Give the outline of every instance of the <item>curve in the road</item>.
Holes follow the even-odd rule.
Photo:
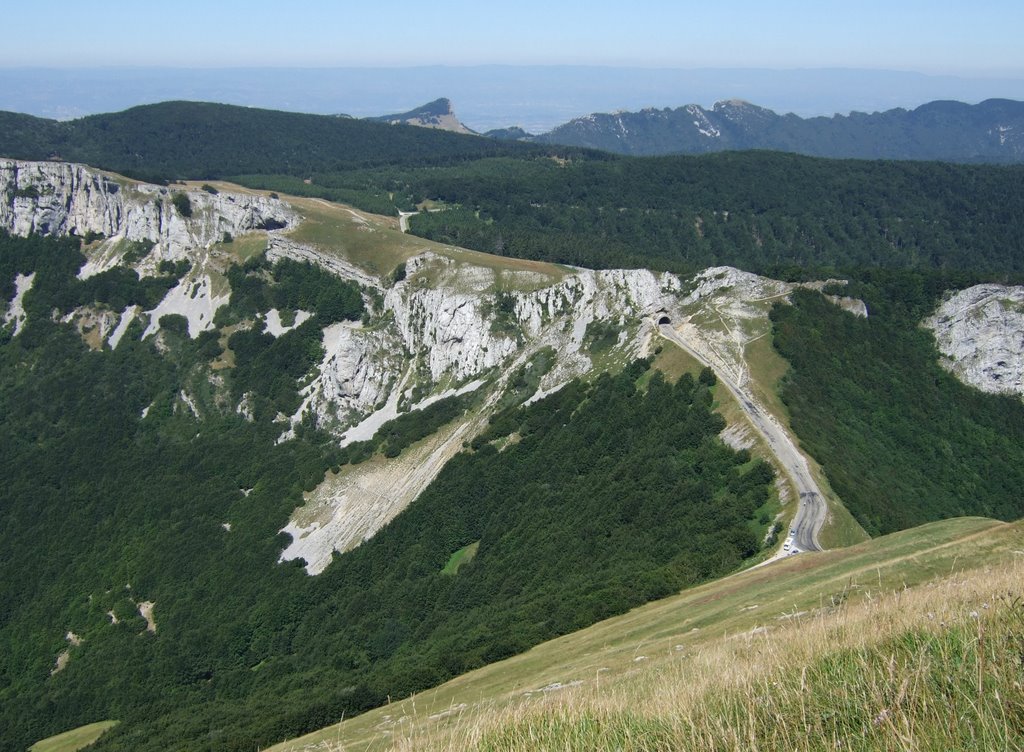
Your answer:
[[[758,405],[754,397],[743,389],[725,374],[721,373],[698,352],[694,350],[670,324],[662,323],[657,326],[663,336],[679,346],[705,366],[711,367],[719,381],[731,392],[755,429],[761,435],[781,466],[790,477],[799,496],[799,504],[789,531],[789,538],[799,551],[818,551],[823,550],[817,537],[827,518],[827,507],[825,498],[809,470],[807,462],[781,424],[766,410]]]

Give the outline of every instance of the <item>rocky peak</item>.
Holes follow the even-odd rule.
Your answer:
[[[386,115],[367,119],[375,121],[388,123],[393,125],[402,124],[445,130],[466,134],[476,133],[459,121],[453,110],[450,100],[443,97],[404,113]]]

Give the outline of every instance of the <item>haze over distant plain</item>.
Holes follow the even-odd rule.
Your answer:
[[[508,7],[466,2],[335,3],[318,0],[288,6],[264,0],[206,2],[180,0],[172,5],[57,0],[48,5],[45,29],[36,10],[24,3],[5,9],[5,43],[0,51],[0,108],[62,119],[168,99],[197,99],[310,112],[372,115],[406,110],[440,96],[450,97],[460,118],[477,131],[517,124],[536,133],[588,112],[711,103],[736,96],[776,110],[806,116],[915,106],[934,99],[1024,98],[1024,55],[1017,31],[1024,25],[1024,5],[1006,0],[937,3],[919,1],[846,3],[783,0],[770,4],[741,0],[723,4],[642,0],[632,3],[524,0]]]

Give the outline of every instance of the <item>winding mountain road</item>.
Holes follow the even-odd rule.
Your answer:
[[[790,527],[791,541],[799,551],[818,551],[822,549],[817,537],[827,517],[827,507],[825,499],[809,470],[806,460],[778,420],[756,402],[754,397],[743,389],[727,376],[716,370],[716,377],[733,395],[753,426],[764,439],[767,445],[791,479],[799,497],[799,506]],[[698,352],[691,348],[680,334],[669,324],[658,324],[661,335],[676,344],[704,365],[712,367]]]

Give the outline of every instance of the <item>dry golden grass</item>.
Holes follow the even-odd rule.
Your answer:
[[[565,268],[544,262],[497,256],[442,244],[400,232],[397,219],[373,214],[320,199],[303,198],[281,195],[283,199],[303,215],[303,221],[288,233],[294,240],[336,254],[379,278],[388,275],[399,264],[418,254],[429,251],[458,263],[487,269],[499,275],[506,275],[506,286],[515,289],[544,287],[560,280],[568,273]]]
[[[465,675],[434,689],[273,748],[279,752],[398,749],[834,749],[822,741],[830,723],[856,729],[884,689],[889,653],[908,665],[922,634],[953,635],[945,653],[969,646],[953,626],[970,627],[969,612],[976,609],[984,620],[1007,615],[995,593],[1022,593],[1024,523],[1005,524],[979,518],[963,518],[935,523],[840,550],[793,557],[688,590],[536,647],[523,654]],[[958,749],[956,740],[939,738],[938,747],[919,744],[918,749]],[[942,651],[922,657],[941,672]],[[964,674],[976,681],[976,665],[963,658]],[[1003,673],[998,689],[1002,698],[1013,686]],[[934,720],[917,710],[915,723],[926,728]],[[990,723],[995,706],[977,704]],[[752,705],[762,715],[748,716]]]
[[[602,686],[596,683],[462,717],[446,730],[412,734],[398,739],[398,750],[718,750],[1020,750],[1024,741],[1024,562],[1019,559],[1006,567],[957,572],[936,581],[849,604],[842,600],[773,630],[729,636],[698,652],[683,652],[676,660]]]

